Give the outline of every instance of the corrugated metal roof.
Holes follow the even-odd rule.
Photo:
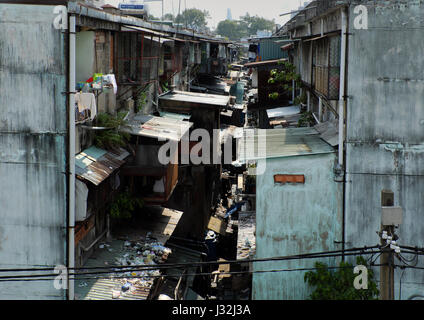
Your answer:
[[[167,112],[159,112],[161,117],[178,120],[184,121],[185,120],[189,120],[191,117],[191,115],[187,114],[183,114]]]
[[[127,151],[121,148],[116,152],[109,152],[93,146],[75,156],[76,165],[75,163],[75,172],[78,177],[83,180],[88,180],[97,186],[107,178],[111,174],[125,163],[124,159],[130,155]]]
[[[138,115],[128,120],[125,126],[120,127],[120,131],[135,135],[158,139],[158,138],[175,141],[180,141],[184,135],[188,132],[193,123],[185,121],[175,119],[168,117],[159,117],[148,115]]]
[[[286,106],[288,107],[284,107],[269,109],[267,111],[268,118],[275,118],[288,116],[298,114],[300,113],[300,106]]]
[[[318,124],[314,127],[320,134],[320,138],[324,140],[328,143],[333,146],[333,147],[338,145],[339,144],[338,135],[338,120],[333,120],[335,121],[328,121]]]
[[[159,97],[161,105],[165,105],[169,102],[173,102],[180,103],[184,105],[199,106],[207,106],[205,105],[214,106],[226,107],[229,102],[229,96],[218,95],[197,93],[192,92],[178,91],[173,91]]]
[[[239,142],[237,148],[237,158],[239,162],[245,162],[249,160],[253,160],[284,157],[309,155],[327,153],[333,153],[334,149],[322,140],[320,138],[317,131],[313,128],[292,128],[290,129],[251,129],[252,136],[245,129],[243,138]]]

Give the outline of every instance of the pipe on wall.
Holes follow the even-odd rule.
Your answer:
[[[340,73],[339,100],[338,102],[339,108],[339,138],[338,163],[341,168],[344,164],[344,120],[345,116],[344,112],[345,90],[346,62],[347,40],[347,18],[345,8],[341,8],[341,50]]]
[[[68,74],[69,78],[69,90],[68,94],[69,112],[68,116],[69,120],[69,177],[68,181],[69,185],[68,187],[69,191],[68,212],[69,212],[68,219],[68,270],[72,270],[75,266],[75,152],[76,148],[75,121],[75,99],[76,77],[76,19],[75,15],[69,15],[69,27],[68,31],[69,37],[69,70]],[[68,300],[74,300],[75,295],[74,290],[74,276],[68,276]]]

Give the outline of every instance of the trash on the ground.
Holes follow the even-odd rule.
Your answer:
[[[79,287],[86,287],[88,284],[85,282],[81,282],[79,285]]]
[[[124,284],[121,289],[122,289],[123,292],[125,292],[129,290],[130,289],[132,285],[132,284],[128,282]]]
[[[130,266],[130,267],[127,273],[121,273],[122,276],[128,277],[128,279],[120,279],[121,287],[122,292],[131,291],[133,287],[140,286],[148,288],[152,287],[156,277],[160,276],[161,273],[159,269],[151,269],[140,271],[134,271],[132,267],[143,266],[153,266],[161,263],[165,261],[172,250],[166,247],[161,243],[151,237],[151,233],[148,233],[146,238],[142,238],[137,241],[132,241],[128,240],[124,242],[122,253],[119,257],[115,258],[115,264],[119,266]],[[126,268],[120,270],[124,272]]]
[[[112,293],[112,298],[114,299],[118,299],[120,297],[121,293],[121,292],[117,290],[113,290]]]
[[[158,300],[175,300],[173,299],[167,295],[163,294],[160,294],[158,298]]]

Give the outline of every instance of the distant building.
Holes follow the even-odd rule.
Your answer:
[[[232,15],[231,10],[229,7],[227,10],[227,20],[232,20]]]

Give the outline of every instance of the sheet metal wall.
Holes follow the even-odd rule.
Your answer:
[[[282,44],[283,45],[287,43],[275,42],[284,38],[276,38],[274,39],[262,39],[259,41],[260,47],[260,51],[259,55],[260,55],[262,61],[279,59],[284,58],[288,58],[288,54],[287,51],[282,51],[281,48]]]
[[[422,212],[424,207],[424,144],[424,98],[423,79],[424,61],[422,57],[424,46],[421,23],[413,17],[424,17],[424,4],[416,1],[406,1],[401,5],[394,1],[388,1],[383,4],[367,6],[368,12],[368,30],[353,30],[353,5],[350,9],[350,32],[354,33],[349,39],[348,64],[348,96],[350,97],[347,109],[347,142],[346,211],[346,239],[349,247],[378,244],[379,240],[376,231],[380,229],[381,209],[380,194],[382,189],[391,189],[395,194],[395,205],[403,207],[404,213],[404,220],[398,232],[399,237],[398,244],[410,246],[423,246],[424,216]],[[402,278],[402,299],[406,299],[413,294],[422,294],[424,287],[424,271],[407,269]],[[399,282],[402,271],[398,269],[395,273],[395,298],[399,299]],[[418,266],[424,266],[420,257]]]
[[[53,6],[0,4],[0,178],[0,268],[26,268],[65,265],[66,239],[66,161],[66,123],[67,119],[66,96],[61,93],[66,91],[66,69],[64,35],[53,27]],[[0,282],[0,299],[64,299],[65,290],[55,290],[52,281]]]
[[[341,191],[342,185],[334,182],[333,172],[335,153],[324,154],[270,159],[258,161],[266,161],[266,172],[262,175],[257,176],[256,229],[256,258],[264,258],[341,249],[341,245],[335,244],[334,241],[340,241],[342,234],[342,196]],[[280,300],[305,299],[309,296],[310,290],[303,280],[305,271],[281,272],[253,273],[253,300]],[[254,263],[254,270],[291,269],[313,267],[315,259],[302,260],[263,262]],[[274,184],[274,174],[305,174],[305,184],[288,184],[284,185]],[[321,260],[332,266],[338,263],[335,258]]]

